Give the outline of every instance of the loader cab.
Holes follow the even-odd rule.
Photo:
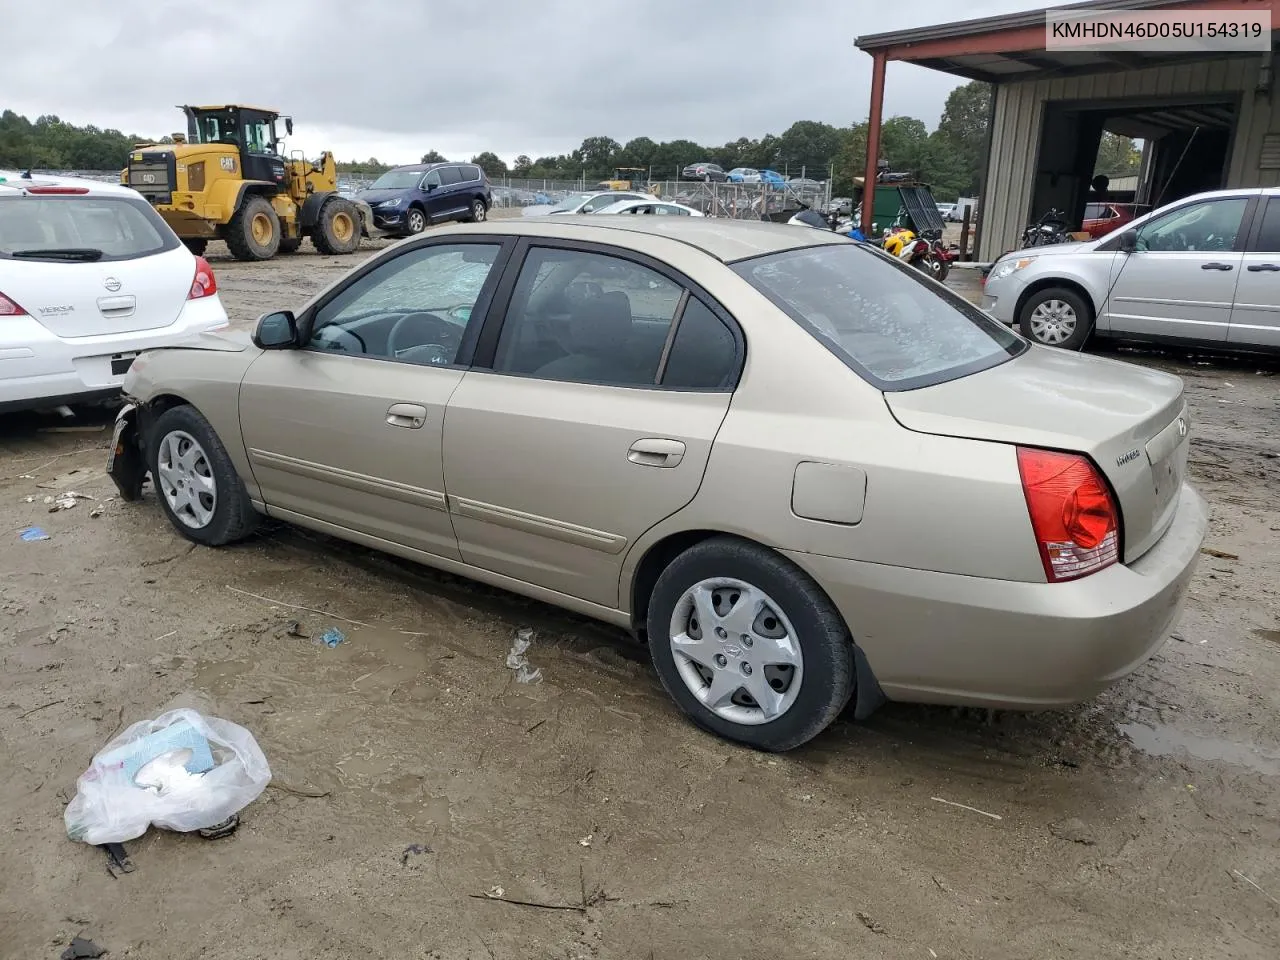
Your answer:
[[[222,144],[235,147],[239,156],[242,179],[273,183],[281,191],[286,189],[285,163],[280,150],[283,139],[277,135],[277,122],[281,119],[277,111],[244,106],[228,106],[182,107],[188,119],[188,138],[191,143]],[[292,132],[292,118],[283,118],[286,131]]]

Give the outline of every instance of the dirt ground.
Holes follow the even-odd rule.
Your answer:
[[[0,727],[0,807],[7,821],[0,885],[0,957],[55,958],[78,933],[120,957],[309,960],[313,958],[937,958],[1276,958],[1280,951],[1280,365],[1127,354],[1186,377],[1194,416],[1193,480],[1212,503],[1212,528],[1187,609],[1166,647],[1134,676],[1080,708],[1035,716],[889,705],[864,723],[845,718],[804,750],[775,758],[728,745],[689,726],[665,697],[643,653],[616,631],[515,597],[279,525],[235,549],[193,549],[170,528],[153,501],[121,503],[103,472],[107,416],[0,418]],[[212,841],[154,830],[127,845],[137,870],[113,879],[102,851],[66,839],[62,812],[91,756],[115,733],[180,702],[247,726],[265,751],[275,778],[232,838]],[[228,310],[242,323],[270,308],[292,307],[352,266],[352,259],[302,254],[247,266],[210,252]],[[518,684],[505,661],[517,629],[537,631],[529,657],[542,683]],[[97,498],[51,514],[44,497],[71,490]],[[349,640],[333,650],[312,640],[332,626]],[[18,531],[39,524],[50,540],[22,543]]]

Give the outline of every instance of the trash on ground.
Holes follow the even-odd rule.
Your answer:
[[[101,844],[107,855],[107,868],[112,877],[118,879],[123,875],[134,872],[136,868],[123,845],[114,842]]]
[[[346,636],[342,631],[335,627],[331,627],[326,629],[319,639],[319,642],[330,648],[334,648],[342,643],[346,642]]]
[[[221,839],[231,835],[235,832],[240,824],[239,814],[232,814],[228,819],[212,826],[198,830],[199,835],[203,838],[208,840]]]
[[[65,810],[64,818],[69,838],[95,845],[124,842],[142,835],[151,825],[181,833],[219,827],[260,795],[272,777],[267,761],[251,733],[238,725],[188,709],[177,709],[135,724],[107,744],[77,781],[77,794]]]
[[[60,954],[61,960],[95,960],[104,956],[108,953],[106,949],[99,947],[93,942],[77,936],[72,941],[70,945]]]
[[[974,807],[937,797],[931,797],[933,801],[975,813],[996,820],[1003,820],[1002,816],[984,811]]]
[[[304,631],[299,621],[295,620],[290,620],[287,626],[286,632],[287,636],[305,639],[309,639],[310,635]]]
[[[44,503],[49,506],[50,513],[73,509],[79,500],[93,500],[93,497],[73,491],[69,491],[55,496],[48,496],[44,499]]]
[[[591,847],[593,839],[593,835],[589,834],[578,841],[579,845],[585,848]]]
[[[505,896],[504,888],[500,886],[493,886],[486,892],[486,896],[492,899],[499,899]]]
[[[20,539],[26,542],[43,541],[51,539],[49,535],[39,527],[31,527],[20,532]]]
[[[401,854],[401,861],[402,865],[407,865],[410,857],[434,852],[429,845],[416,843],[408,845]]]
[[[102,516],[105,508],[101,505],[100,505],[93,508],[89,515],[91,519],[96,519]]]
[[[541,670],[537,668],[531,668],[526,653],[532,644],[535,634],[531,628],[522,628],[518,632],[506,659],[506,666],[515,672],[515,680],[520,683],[531,684],[540,682],[542,678]]]

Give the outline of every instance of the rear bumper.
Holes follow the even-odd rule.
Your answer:
[[[227,316],[217,296],[187,302],[174,323],[155,329],[88,337],[60,338],[31,317],[7,317],[0,327],[0,412],[108,398],[119,393],[126,372],[118,362],[113,373],[113,358],[124,358],[147,349],[176,345],[197,334],[227,324]]]
[[[1055,584],[997,581],[793,553],[787,555],[822,585],[846,620],[887,698],[892,700],[1016,709],[1056,708],[1089,699],[1142,665],[1164,642],[1179,613],[1197,563],[1209,518],[1204,500],[1189,486],[1183,485],[1174,524],[1152,548],[1132,565],[1112,567],[1074,582]]]

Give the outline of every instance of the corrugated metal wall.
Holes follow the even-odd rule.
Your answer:
[[[1250,58],[1217,60],[1123,72],[1048,79],[1001,85],[997,88],[995,118],[983,211],[982,241],[977,258],[990,261],[1015,245],[1030,216],[1031,191],[1037,165],[1045,101],[1098,101],[1098,107],[1106,107],[1106,101],[1138,98],[1197,97],[1216,94],[1240,94],[1241,102],[1227,186],[1280,186],[1280,169],[1259,169],[1266,133],[1280,133],[1280,111],[1273,109],[1272,97],[1255,93],[1260,61]],[[1280,99],[1280,88],[1273,96]]]

